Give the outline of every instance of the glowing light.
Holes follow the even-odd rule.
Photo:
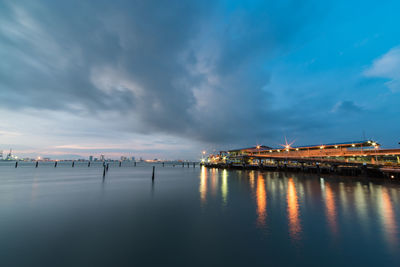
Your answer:
[[[374,141],[372,144],[373,146],[377,146],[377,145]]]
[[[289,149],[286,149],[286,151],[289,151]]]
[[[268,151],[271,153],[274,151],[270,150]]]
[[[202,154],[205,155],[206,153],[206,151],[202,151]]]
[[[259,149],[260,149],[260,145],[257,145],[256,148]]]
[[[320,146],[320,149],[324,149],[324,146]]]
[[[279,148],[277,151],[278,152],[280,152]]]
[[[296,148],[296,151],[300,150],[298,149],[300,148]]]
[[[352,147],[355,147],[355,144],[352,144]]]
[[[333,147],[338,148],[338,146],[336,145]]]

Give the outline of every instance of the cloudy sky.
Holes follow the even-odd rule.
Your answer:
[[[198,158],[202,149],[208,151],[259,144],[278,146],[286,137],[300,145],[359,140],[364,136],[378,141],[387,147],[397,147],[400,140],[400,28],[400,1],[321,1],[317,0],[291,1],[206,1],[148,1],[92,1],[72,0],[14,1],[0,0],[0,149],[6,150],[12,147],[19,156],[49,156],[56,158],[105,154],[110,157],[125,155],[148,158]]]

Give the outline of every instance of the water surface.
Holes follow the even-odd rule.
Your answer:
[[[1,162],[0,167],[0,266],[230,266],[400,266],[399,235],[400,212],[399,205],[400,184],[356,178],[330,176],[323,177],[305,174],[226,170],[186,167],[156,165],[155,183],[151,181],[151,165],[142,164],[135,167],[125,162],[122,167],[112,165],[103,180],[101,164],[95,164],[88,168],[86,163],[76,163],[73,169],[70,162],[61,163],[55,168],[50,163],[34,168],[34,163],[21,163],[16,170],[12,162]]]

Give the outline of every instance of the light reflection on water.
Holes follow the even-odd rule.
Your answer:
[[[265,180],[262,175],[263,174],[258,174],[257,183],[257,217],[258,215],[257,221],[257,225],[260,227],[265,227],[266,223],[267,209],[267,198],[265,184]]]
[[[287,209],[289,225],[289,229],[290,235],[292,239],[297,241],[300,239],[302,230],[301,227],[299,215],[299,205],[297,193],[295,185],[295,184],[292,177],[288,179],[287,192]]]
[[[201,200],[201,203],[204,205],[206,203],[207,191],[207,183],[208,169],[203,166],[202,165],[201,171],[199,187],[200,196]]]
[[[325,208],[327,220],[329,226],[333,235],[336,236],[338,231],[337,228],[337,213],[335,199],[334,193],[332,189],[330,184],[325,182],[324,180],[321,180],[321,189],[323,193],[325,204]]]
[[[224,206],[226,206],[228,203],[228,191],[229,193],[228,184],[228,174],[227,170],[224,169],[222,172],[222,182],[221,186],[222,200]]]
[[[382,224],[384,231],[384,235],[388,245],[389,249],[395,250],[398,246],[398,238],[397,240],[398,232],[397,225],[394,210],[389,191],[387,188],[380,188],[380,198],[381,196],[380,207]]]

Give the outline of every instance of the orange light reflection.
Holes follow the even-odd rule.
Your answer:
[[[262,176],[263,175],[259,174],[257,180],[257,190],[256,194],[257,200],[257,216],[258,214],[257,221],[257,225],[261,227],[265,226],[266,224],[266,215],[267,217],[266,209],[267,203],[266,194],[265,181]]]
[[[332,189],[330,185],[326,183],[325,186],[325,195],[326,213],[329,225],[333,234],[336,235],[337,233],[337,218],[336,220],[337,214],[336,207],[335,203],[334,194]]]
[[[287,207],[289,226],[289,231],[291,238],[295,240],[299,240],[300,239],[301,227],[299,215],[299,210],[298,199],[296,190],[294,182],[292,178],[288,178],[287,197],[287,203],[288,207]]]

